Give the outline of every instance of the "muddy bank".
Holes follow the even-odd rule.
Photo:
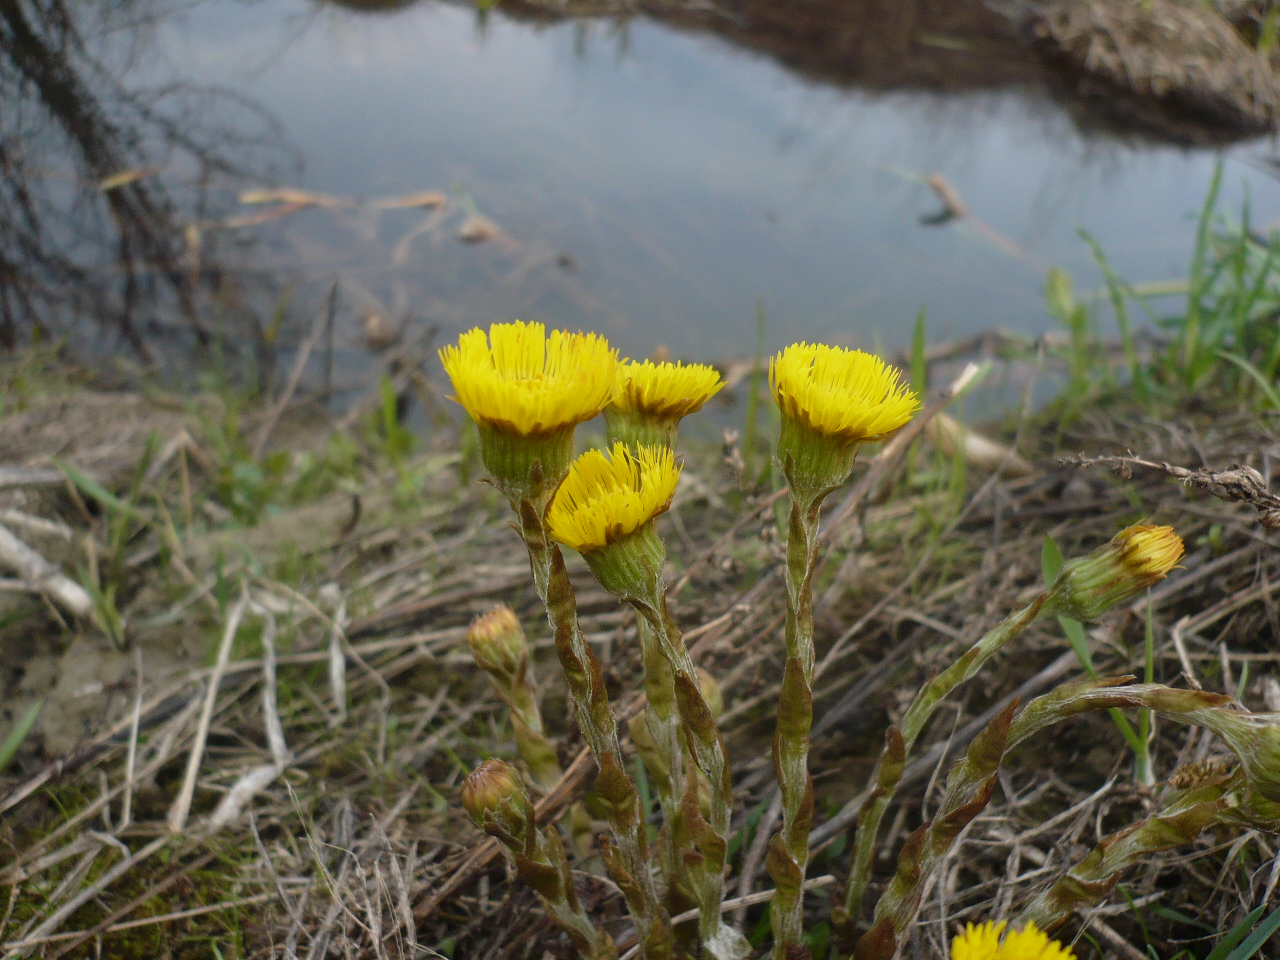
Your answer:
[[[797,73],[823,83],[874,90],[924,90],[942,93],[1022,85],[1044,85],[1065,103],[1081,128],[1113,131],[1187,145],[1227,143],[1274,129],[1280,113],[1280,72],[1264,34],[1264,1],[1230,4],[1223,11],[1197,3],[1166,0],[1140,4],[1119,0],[1054,0],[1032,3],[926,0],[800,0],[782,5],[761,0],[717,0],[713,3],[660,0],[503,0],[499,8],[508,15],[539,20],[641,14],[682,29],[711,33],[734,44],[772,58]]]

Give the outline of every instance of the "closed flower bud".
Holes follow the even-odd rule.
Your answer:
[[[510,843],[522,843],[527,831],[533,827],[533,805],[516,768],[494,757],[482,762],[464,781],[461,788],[462,803],[473,822],[486,832]]]
[[[505,603],[474,619],[468,631],[468,642],[476,663],[504,686],[509,686],[521,677],[527,664],[528,648],[526,637],[514,612]]]
[[[1162,580],[1177,564],[1184,554],[1183,542],[1170,526],[1135,525],[1122,530],[1106,545],[1088,556],[1071,561],[1064,566],[1048,592],[1045,612],[1069,617],[1083,621],[1096,620],[1113,607],[1133,597]]]

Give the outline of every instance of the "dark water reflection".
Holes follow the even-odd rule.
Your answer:
[[[210,147],[223,166],[181,156],[123,158],[117,166],[154,164],[165,171],[130,188],[182,194],[205,211],[171,216],[200,223],[201,262],[188,247],[171,248],[156,275],[190,274],[200,310],[278,302],[281,286],[291,289],[289,311],[306,323],[332,278],[340,280],[343,306],[340,342],[355,350],[362,316],[452,329],[512,316],[603,330],[628,351],[646,353],[659,341],[676,353],[714,357],[749,353],[758,300],[768,314],[771,340],[804,337],[893,347],[904,343],[917,310],[927,310],[932,337],[960,336],[995,324],[1034,334],[1051,326],[1040,301],[1044,270],[1063,265],[1090,287],[1098,277],[1076,229],[1088,228],[1134,282],[1162,280],[1184,272],[1196,209],[1220,156],[1225,162],[1224,205],[1236,210],[1249,190],[1258,223],[1280,218],[1280,186],[1255,168],[1271,144],[1259,141],[1219,151],[1168,145],[1106,129],[1107,105],[1074,100],[1051,71],[1010,39],[962,32],[967,21],[896,28],[883,40],[814,23],[790,32],[747,31],[741,18],[717,30],[704,19],[538,22],[428,1],[374,13],[296,0],[208,0],[150,20],[117,70],[122,89],[219,89],[223,105],[197,112],[227,122],[241,143]],[[257,180],[319,192],[330,199],[260,223],[226,228],[225,219],[283,212],[281,206],[237,206],[237,193]],[[968,224],[924,225],[940,205],[923,178],[940,172],[977,216],[1018,249],[1016,254]],[[387,199],[432,190],[448,195],[445,207],[398,207]],[[457,240],[479,215],[497,227],[484,244]],[[248,122],[265,115],[279,121],[278,133]],[[175,284],[173,314],[181,315],[183,285]],[[119,32],[98,40],[107,49],[120,42]],[[217,252],[216,290],[206,275]],[[277,134],[271,150],[249,151]],[[901,9],[883,5],[889,23]]]

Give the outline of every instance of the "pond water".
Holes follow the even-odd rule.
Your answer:
[[[220,249],[220,272],[286,279],[290,310],[305,323],[332,279],[340,282],[342,346],[356,350],[361,316],[452,330],[511,316],[603,331],[628,352],[644,355],[663,343],[676,355],[716,358],[749,355],[762,307],[771,345],[798,337],[889,348],[905,344],[917,311],[926,310],[932,341],[999,326],[1034,334],[1053,326],[1041,305],[1045,270],[1061,265],[1091,290],[1099,276],[1078,229],[1094,234],[1122,276],[1139,283],[1184,275],[1197,209],[1221,159],[1224,208],[1237,211],[1248,194],[1257,223],[1280,219],[1280,184],[1259,166],[1274,150],[1267,140],[1209,149],[1164,144],[1090,121],[1032,54],[1001,46],[1013,69],[962,37],[913,33],[911,56],[939,71],[940,81],[912,68],[840,72],[840,57],[819,65],[705,25],[647,19],[538,21],[429,0],[374,12],[301,0],[211,0],[165,10],[134,30],[103,30],[100,41],[124,87],[139,90],[174,84],[217,94],[233,133],[247,116],[272,140],[270,183],[324,194],[321,205],[235,205],[245,183],[221,170],[204,177],[202,198],[222,198],[224,225],[204,224],[204,250]],[[942,207],[926,176],[942,176],[979,221],[928,222]],[[428,191],[445,194],[444,207],[398,205],[389,199]],[[161,158],[152,177],[178,191],[186,172]],[[460,242],[462,229],[488,237],[481,243]]]

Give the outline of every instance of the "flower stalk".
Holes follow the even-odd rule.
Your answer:
[[[574,592],[558,546],[549,537],[545,518],[552,498],[569,470],[576,425],[597,416],[614,395],[617,354],[599,335],[553,331],[548,336],[542,324],[517,322],[468,331],[439,355],[454,387],[456,398],[479,427],[482,458],[495,486],[506,496],[518,519],[518,530],[526,546],[535,587],[545,606],[580,728],[598,767],[597,792],[603,802],[618,849],[608,846],[605,859],[626,900],[636,926],[641,957],[665,959],[673,952],[669,915],[659,903],[649,863],[647,836],[637,788],[624,769],[616,719],[610,705],[601,666],[580,632]]]
[[[695,764],[705,775],[710,786],[708,814],[704,820],[699,804],[696,776],[691,769],[685,779],[679,824],[692,841],[693,849],[684,853],[685,868],[699,911],[699,937],[705,954],[718,960],[739,960],[749,954],[749,943],[722,918],[721,908],[732,805],[732,785],[722,737],[711,709],[704,696],[693,661],[667,604],[662,571],[666,553],[652,520],[669,506],[680,472],[670,449],[643,446],[634,451],[617,442],[609,454],[589,450],[574,462],[547,515],[553,537],[579,551],[596,578],[607,591],[632,606],[647,625],[673,681],[675,709]]]
[[[608,933],[597,929],[585,913],[576,894],[564,849],[557,832],[537,827],[532,802],[516,770],[500,760],[492,759],[483,762],[467,778],[462,787],[462,801],[473,822],[496,840],[504,856],[514,869],[518,878],[534,889],[554,922],[567,934],[577,950],[587,960],[616,960],[617,951]]]
[[[520,505],[521,534],[527,546],[535,585],[546,606],[555,639],[555,645],[581,730],[596,759],[599,772],[597,785],[618,850],[606,863],[612,863],[611,873],[626,897],[645,956],[658,958],[670,955],[672,936],[667,912],[659,903],[650,867],[647,835],[638,789],[624,769],[616,719],[610,704],[601,664],[582,636],[577,620],[575,594],[559,547],[550,539],[544,520],[527,500]]]
[[[994,656],[1041,617],[1062,615],[1082,619],[1096,619],[1116,604],[1125,602],[1166,575],[1183,555],[1182,542],[1170,528],[1138,526],[1124,529],[1111,541],[1088,556],[1066,563],[1052,585],[1023,609],[1011,615],[985,635],[948,668],[928,682],[907,708],[898,734],[907,755],[939,705],[958,685],[972,678]],[[896,744],[888,745],[870,779],[877,786],[869,792],[859,813],[842,919],[846,925],[856,923],[870,876],[870,870],[881,821],[896,791],[898,777],[884,777],[891,749],[895,753],[893,766],[897,767]]]
[[[637,616],[636,627],[643,665],[647,708],[632,726],[632,737],[651,774],[666,829],[658,837],[659,857],[667,883],[667,905],[672,914],[682,912],[688,904],[683,889],[688,877],[681,850],[689,840],[683,822],[682,784],[685,780],[685,751],[677,705],[675,674],[649,617]],[[621,442],[632,450],[643,446],[673,450],[681,419],[701,407],[725,385],[717,370],[707,365],[628,360],[618,366],[614,396],[604,411],[606,435],[611,445]]]
[[[771,360],[769,383],[782,416],[776,456],[791,492],[786,565],[787,606],[784,631],[786,655],[772,755],[782,800],[783,826],[770,842],[766,864],[777,888],[770,906],[776,958],[808,955],[804,943],[803,889],[813,814],[813,793],[808,761],[813,714],[812,683],[814,664],[812,583],[817,560],[820,509],[826,497],[849,479],[860,444],[877,440],[905,424],[920,406],[917,396],[900,382],[899,374],[877,358],[861,352],[801,343],[791,346]]]

